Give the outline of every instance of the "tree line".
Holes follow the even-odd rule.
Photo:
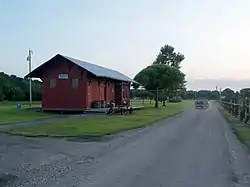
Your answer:
[[[229,88],[225,88],[225,89],[221,91],[221,93],[217,90],[201,90],[197,91],[191,90],[182,90],[179,92],[177,92],[177,95],[181,97],[182,99],[187,100],[201,98],[206,98],[210,100],[219,100],[220,98],[225,101],[229,102],[232,101],[236,101],[237,99],[244,98],[250,98],[250,88],[244,88],[239,91],[235,91]],[[153,99],[155,98],[155,94],[152,92],[145,90],[133,89],[132,88],[130,92],[131,98],[149,99]],[[159,95],[159,101],[161,101],[164,99],[164,95],[163,92],[160,92]]]
[[[2,72],[0,72],[0,101],[6,100],[9,101],[24,101],[29,100],[29,79],[18,77],[15,75],[8,75]],[[37,100],[37,101],[41,100],[42,96],[42,86],[41,82],[37,80],[33,80],[32,83],[32,96],[33,100]]]
[[[239,99],[243,99],[248,98],[249,100],[250,96],[250,88],[243,88],[239,91],[235,91],[229,88],[224,89],[221,93],[221,99],[228,102],[235,102]]]
[[[220,98],[220,94],[219,91],[213,90],[215,91],[205,90],[201,90],[197,91],[191,90],[181,90],[180,92],[176,92],[176,96],[178,96],[185,100],[192,100],[198,98],[206,98],[210,100],[217,100]],[[131,98],[150,99],[155,99],[155,94],[149,91],[145,90],[132,89],[131,88],[130,93]],[[165,97],[164,89],[159,92],[159,101],[163,101]]]

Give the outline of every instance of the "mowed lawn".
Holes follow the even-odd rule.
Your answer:
[[[66,119],[65,121],[53,123],[34,126],[24,127],[14,129],[9,133],[14,134],[32,136],[78,136],[101,135],[105,135],[115,133],[122,131],[140,127],[145,126],[162,119],[172,116],[185,110],[193,105],[193,101],[184,101],[180,103],[168,103],[166,107],[161,107],[157,109],[153,108],[153,101],[150,105],[148,100],[145,108],[134,112],[132,115],[118,115],[106,116],[90,118]],[[139,101],[132,101],[141,105]]]
[[[37,107],[38,109],[41,105],[40,102],[34,102],[31,109],[29,106],[29,102],[0,102],[0,125],[3,124],[15,123],[22,122],[32,121],[46,118],[52,117],[56,116],[54,114],[50,114],[39,112],[37,112]],[[18,103],[22,104],[22,108],[18,108],[17,109],[16,104],[20,104]]]

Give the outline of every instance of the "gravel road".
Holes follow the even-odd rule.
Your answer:
[[[104,141],[96,142],[91,142],[71,141],[60,139],[39,138],[39,139],[0,135],[0,186],[55,187],[69,187],[73,186],[90,187],[250,187],[250,164],[247,150],[235,137],[232,133],[226,121],[221,117],[214,104],[212,104],[209,109],[199,110],[191,109],[177,116],[145,128],[122,133]]]

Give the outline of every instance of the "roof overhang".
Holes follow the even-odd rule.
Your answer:
[[[47,61],[36,68],[25,76],[25,78],[42,78],[42,73],[46,66],[54,59],[59,58],[60,58],[64,57],[59,54],[58,54],[56,55]]]

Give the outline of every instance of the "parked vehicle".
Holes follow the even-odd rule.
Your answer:
[[[203,98],[200,98],[196,100],[195,103],[195,107],[198,108],[208,108],[209,106],[209,101],[207,99]]]

